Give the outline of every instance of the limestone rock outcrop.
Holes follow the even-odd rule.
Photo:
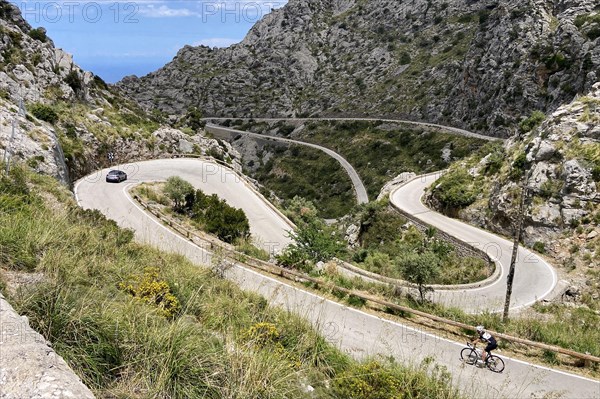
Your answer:
[[[157,108],[169,114],[182,114],[191,106],[198,107],[208,116],[240,117],[335,116],[388,116],[435,122],[482,132],[489,135],[507,137],[521,118],[536,110],[551,112],[580,93],[588,92],[600,78],[599,11],[595,0],[577,0],[546,2],[531,0],[449,0],[445,2],[380,0],[367,1],[347,0],[290,0],[287,5],[268,14],[253,27],[242,42],[225,49],[185,46],[172,61],[157,71],[140,78],[133,76],[123,79],[117,86],[148,109]]]

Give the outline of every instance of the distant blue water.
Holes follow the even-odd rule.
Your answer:
[[[122,79],[125,76],[134,74],[141,77],[160,68],[171,60],[151,60],[145,59],[139,60],[129,59],[117,59],[99,63],[97,59],[88,61],[82,60],[84,61],[75,60],[79,66],[85,70],[90,71],[99,76],[107,83],[115,83]]]

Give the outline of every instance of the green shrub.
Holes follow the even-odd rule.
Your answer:
[[[278,261],[282,264],[287,264],[293,261],[298,262],[289,266],[296,266],[301,265],[307,262],[314,262],[327,261],[338,255],[341,251],[343,247],[336,234],[335,230],[320,221],[315,219],[299,225],[296,230],[291,233],[294,243],[288,246],[278,258]]]
[[[367,270],[385,276],[396,277],[393,271],[393,264],[392,260],[388,254],[379,252],[373,252],[368,254],[365,259],[363,267]]]
[[[387,202],[373,202],[363,206],[359,214],[360,222],[360,234],[359,239],[361,247],[380,251],[387,252],[385,248],[390,246],[396,239],[402,235],[402,226],[408,221],[398,213],[388,208]]]
[[[592,13],[588,14],[582,14],[577,16],[574,21],[575,26],[586,36],[592,41],[600,37],[600,13],[593,14]]]
[[[532,112],[530,116],[519,123],[519,125],[521,132],[526,133],[530,132],[538,126],[544,121],[546,117],[544,113],[536,110]]]
[[[29,158],[27,161],[27,165],[33,169],[36,169],[39,165],[40,162],[44,162],[45,159],[44,156],[40,155]]]
[[[49,39],[48,38],[46,34],[46,30],[41,27],[37,27],[39,28],[31,29],[28,33],[28,35],[35,40],[42,41],[40,42],[45,42]]]
[[[58,121],[59,117],[56,111],[50,106],[40,103],[34,103],[28,107],[31,114],[38,119],[49,123],[54,124]]]
[[[464,208],[474,203],[480,192],[480,186],[477,184],[476,179],[463,169],[455,169],[450,171],[440,178],[432,192],[434,197],[439,200],[443,207],[449,210]]]
[[[178,299],[172,294],[171,289],[166,281],[159,279],[159,268],[149,267],[144,270],[143,276],[138,275],[130,276],[128,281],[119,283],[119,288],[130,295],[143,301],[144,302],[157,308],[160,314],[168,318],[173,318],[179,311],[181,306]]]
[[[173,176],[168,178],[165,186],[163,190],[166,195],[170,198],[173,203],[173,209],[177,212],[183,212],[187,199],[194,195],[194,187],[188,182],[181,178],[177,176]]]
[[[514,160],[512,164],[512,167],[509,175],[512,180],[517,180],[523,176],[528,165],[526,152],[520,152]]]
[[[500,170],[504,164],[505,156],[502,151],[495,151],[490,154],[487,163],[484,168],[484,174],[488,176],[497,174]]]
[[[539,194],[543,199],[548,199],[559,196],[564,184],[562,181],[558,180],[549,179],[540,185]]]
[[[70,86],[72,90],[76,93],[80,92],[83,87],[83,83],[81,78],[78,73],[77,70],[71,70],[67,75],[64,80],[66,84]]]
[[[202,111],[196,107],[190,107],[184,117],[185,124],[189,127],[195,132],[203,128],[207,123],[202,119],[203,117]]]
[[[402,273],[405,280],[418,285],[421,302],[425,301],[425,293],[429,290],[426,285],[431,283],[440,276],[441,270],[439,266],[440,262],[439,258],[433,253],[428,251],[421,254],[413,253],[407,253],[398,258],[398,265]]]
[[[349,295],[347,299],[347,303],[351,306],[359,308],[363,307],[366,303],[366,300],[362,298],[355,295]]]
[[[411,63],[412,61],[410,54],[407,52],[402,52],[402,54],[400,56],[400,65],[407,65]]]
[[[97,87],[104,90],[108,90],[108,86],[106,82],[99,76],[94,74],[93,81],[96,86]]]
[[[567,58],[564,54],[558,52],[550,56],[545,59],[545,66],[549,69],[555,71],[559,71],[564,69],[568,69],[571,65],[572,61]]]
[[[446,386],[449,377],[448,372],[438,369],[428,377],[424,378],[417,371],[425,371],[426,362],[421,369],[411,370],[396,364],[385,364],[377,360],[373,360],[359,365],[353,370],[346,371],[333,380],[332,389],[333,397],[337,398],[360,399],[388,399],[411,398],[417,399],[454,397],[458,395]]]
[[[243,210],[234,208],[226,204],[225,200],[217,202],[213,202],[209,208],[205,210],[202,216],[196,215],[194,220],[200,220],[204,225],[208,232],[216,235],[225,242],[232,243],[239,238],[247,238],[250,234],[250,228],[248,220]]]
[[[200,190],[194,192],[192,187],[186,182],[182,180],[188,187],[184,187],[182,192],[177,193],[181,201],[185,198],[185,207],[180,206],[181,211],[185,210],[189,212],[192,219],[204,230],[215,235],[220,239],[229,243],[233,243],[239,239],[246,240],[250,235],[250,229],[249,222],[243,210],[229,206],[224,200],[219,199],[216,194],[208,196]]]
[[[542,253],[542,254],[546,252],[545,245],[545,243],[544,242],[536,241],[533,246],[533,250],[534,250],[537,252]]]

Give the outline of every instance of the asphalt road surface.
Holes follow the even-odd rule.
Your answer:
[[[513,242],[486,231],[432,211],[423,204],[421,200],[426,188],[435,182],[441,175],[431,174],[424,177],[419,177],[392,192],[390,198],[392,204],[404,211],[433,226],[459,239],[487,252],[492,259],[497,260],[502,272],[500,278],[490,285],[475,289],[452,291],[437,291],[433,294],[435,300],[449,306],[455,306],[472,313],[487,311],[497,312],[503,310],[507,283],[507,277],[512,255]],[[514,310],[528,306],[550,294],[557,284],[557,276],[553,268],[542,258],[526,248],[520,247],[517,258],[511,303],[511,309]]]
[[[155,225],[146,217],[144,212],[132,201],[125,201],[124,188],[133,183],[159,181],[165,181],[172,176],[178,176],[189,182],[195,187],[201,189],[207,194],[216,194],[230,205],[244,210],[249,220],[251,234],[255,242],[271,252],[279,252],[291,242],[288,233],[292,228],[287,220],[283,218],[250,187],[247,183],[231,170],[215,163],[193,159],[166,159],[168,160],[147,161],[128,164],[118,167],[128,173],[128,180],[122,184],[106,183],[105,178],[108,169],[86,177],[76,183],[75,192],[82,206],[99,210],[121,225],[134,229],[140,239],[154,241],[158,238],[153,236]]]

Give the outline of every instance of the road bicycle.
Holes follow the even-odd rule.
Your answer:
[[[467,364],[472,365],[477,363],[482,360],[481,354],[481,350],[477,350],[475,345],[474,345],[467,341],[467,348],[462,349],[460,355],[462,360]],[[488,354],[485,361],[485,366],[490,370],[497,373],[501,373],[505,367],[505,363],[499,356]]]

